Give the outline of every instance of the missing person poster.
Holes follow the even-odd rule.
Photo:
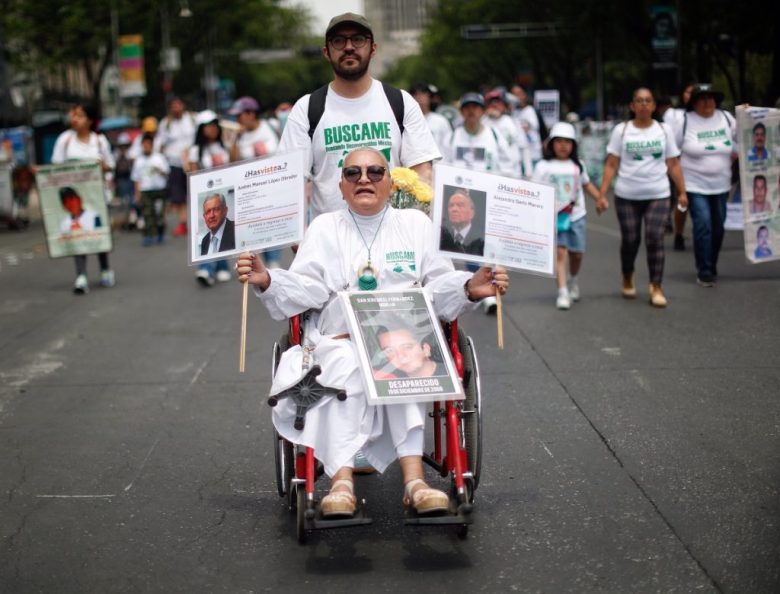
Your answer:
[[[40,166],[36,175],[48,251],[51,258],[107,252],[112,250],[112,241],[110,220],[105,198],[103,176],[100,164],[96,161],[72,161],[61,164]]]
[[[557,206],[555,188],[550,185],[436,164],[434,168],[434,206],[433,219],[439,241],[437,251],[446,257],[489,266],[498,264],[514,269],[547,276],[553,276],[555,263]]]
[[[356,345],[370,405],[411,402],[426,402],[464,399],[462,387],[439,322],[428,298],[421,288],[400,291],[344,292],[340,294],[351,328],[351,334]]]
[[[299,242],[303,239],[305,206],[304,187],[304,152],[280,154],[196,172],[188,175],[188,198],[190,239],[189,244],[190,263],[195,264],[230,257],[246,251],[259,251],[281,247]]]
[[[738,106],[736,110],[738,142],[740,151],[739,160],[741,196],[744,219],[744,242],[746,259],[753,263],[780,260],[780,109]]]

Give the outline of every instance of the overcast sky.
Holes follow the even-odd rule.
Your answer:
[[[291,6],[302,5],[308,8],[315,17],[314,28],[314,33],[323,33],[329,21],[333,16],[347,12],[354,12],[362,14],[363,4],[362,0],[285,0],[286,5]]]

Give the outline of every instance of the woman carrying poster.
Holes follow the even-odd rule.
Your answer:
[[[80,103],[73,106],[69,112],[71,128],[60,134],[54,146],[51,162],[56,164],[77,160],[88,160],[99,161],[105,176],[105,182],[109,181],[108,176],[113,170],[115,164],[109,143],[105,136],[96,132],[97,118],[97,110],[91,105]],[[86,255],[75,255],[74,259],[77,273],[73,289],[76,294],[85,294],[90,290],[86,272]],[[100,285],[104,287],[113,287],[115,283],[115,275],[109,264],[108,252],[102,252],[97,254],[101,271]]]

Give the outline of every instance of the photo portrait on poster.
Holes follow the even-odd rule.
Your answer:
[[[54,165],[41,166],[36,174],[47,246],[51,258],[107,252],[112,250],[111,226],[108,208],[106,204],[102,171],[99,162],[73,162]]]
[[[445,207],[442,211],[440,242],[440,250],[480,256],[484,255],[484,235],[486,193],[478,190],[470,191],[456,186],[444,185],[444,193]]]
[[[305,220],[304,167],[303,151],[289,152],[196,172],[188,175],[189,256],[191,265],[235,256],[244,251],[261,251],[299,243],[303,237]]]
[[[436,163],[434,167],[434,196],[433,222],[437,229],[437,253],[455,260],[490,266],[496,265],[540,275],[553,276],[555,262],[557,205],[555,187],[549,184],[528,181]]]
[[[348,292],[341,293],[342,302],[347,313],[366,385],[369,403],[380,404],[439,401],[463,398],[461,385],[439,322],[425,293],[420,289],[402,291]]]
[[[780,109],[738,106],[736,110],[738,133],[741,142],[739,146],[739,175],[744,223],[744,246],[746,259],[752,263],[761,263],[780,259],[779,247],[774,245],[780,231],[780,157]]]

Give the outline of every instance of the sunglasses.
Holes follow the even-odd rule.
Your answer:
[[[378,165],[370,165],[364,169],[357,166],[351,166],[343,168],[342,173],[344,179],[350,183],[357,183],[362,177],[364,171],[370,182],[375,183],[382,181],[384,179],[386,172],[386,168]]]
[[[343,50],[346,46],[347,42],[351,41],[352,45],[355,49],[359,49],[365,46],[372,37],[362,34],[357,34],[351,36],[337,35],[330,38],[328,40],[332,47],[337,50]]]

